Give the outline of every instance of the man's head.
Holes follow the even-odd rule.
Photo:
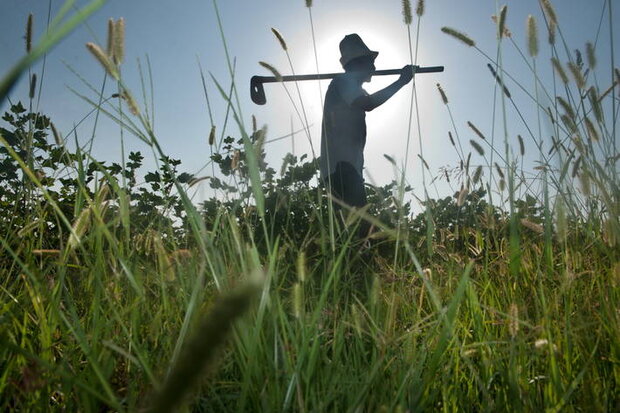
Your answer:
[[[374,61],[379,53],[375,51],[371,51],[357,34],[348,34],[340,43],[340,48],[341,56],[340,61],[346,72],[365,72],[369,74],[375,70]],[[371,80],[369,76],[367,80]]]

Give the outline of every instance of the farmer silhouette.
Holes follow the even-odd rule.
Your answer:
[[[320,169],[322,179],[329,188],[332,196],[353,207],[363,207],[367,202],[363,176],[364,158],[364,148],[366,141],[366,112],[371,111],[385,102],[413,79],[413,66],[405,65],[398,80],[376,93],[369,94],[362,88],[362,84],[371,80],[375,67],[374,62],[379,52],[371,51],[357,34],[348,34],[340,43],[341,63],[346,73],[333,78],[326,93],[322,126]]]

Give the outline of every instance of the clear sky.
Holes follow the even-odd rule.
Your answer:
[[[69,67],[98,88],[103,84],[103,71],[83,45],[91,40],[105,46],[108,18],[124,17],[126,22],[126,61],[123,66],[124,81],[137,96],[141,96],[137,59],[144,65],[147,55],[152,63],[155,103],[155,129],[166,153],[183,161],[183,171],[196,172],[208,162],[209,150],[207,139],[211,127],[197,62],[226,86],[231,82],[212,1],[109,0],[107,4],[49,54],[46,62],[40,109],[51,117],[63,133],[68,133],[92,108],[73,94],[68,87],[93,96]],[[416,80],[422,148],[433,175],[443,166],[457,166],[457,157],[446,136],[452,125],[435,85],[440,82],[448,95],[458,131],[466,151],[470,150],[468,140],[476,138],[465,123],[470,120],[489,136],[495,129],[497,141],[504,138],[497,133],[500,123],[493,124],[494,81],[486,67],[487,60],[476,51],[441,32],[441,27],[448,26],[468,34],[484,52],[493,57],[497,54],[496,29],[491,17],[502,4],[508,5],[507,25],[515,42],[527,56],[525,22],[529,13],[538,21],[541,51],[537,63],[543,81],[551,76],[547,37],[538,0],[507,0],[498,3],[493,0],[428,0],[419,27],[416,16],[410,30],[413,43],[419,28],[417,65],[445,65],[445,73],[417,75]],[[259,107],[250,101],[249,80],[253,74],[270,75],[257,61],[267,61],[286,75],[291,72],[287,58],[270,29],[276,27],[287,41],[295,73],[316,73],[308,8],[303,0],[219,0],[218,5],[230,56],[236,59],[236,83],[246,126],[254,113],[260,125],[268,125],[268,140],[301,128],[302,124],[281,85],[266,85],[267,104]],[[370,48],[380,52],[376,62],[377,69],[399,68],[410,62],[408,33],[402,17],[401,0],[314,0],[312,10],[320,72],[340,71],[338,44],[345,34],[357,32]],[[369,114],[365,172],[367,181],[384,184],[394,177],[393,167],[382,155],[389,154],[401,165],[405,158],[412,86],[408,85],[383,106]],[[610,86],[610,31],[608,18],[600,19],[608,0],[554,0],[554,4],[568,48],[585,50],[586,41],[597,41],[598,65],[597,78],[603,90]],[[24,54],[24,30],[28,12],[35,15],[35,40],[44,32],[49,8],[53,17],[64,3],[59,0],[1,0],[0,5],[0,75]],[[314,147],[319,153],[322,92],[327,89],[327,82],[310,81],[300,85]],[[103,120],[96,130],[94,149],[96,158],[118,162],[120,154],[118,126]],[[503,49],[505,69],[533,92],[534,77],[511,41],[504,41]],[[407,178],[421,197],[417,118],[414,111]],[[211,80],[207,78],[209,95],[219,136],[224,122],[225,104]],[[278,171],[283,156],[293,148],[292,138],[267,145],[268,162]],[[533,106],[511,81],[508,85],[525,116],[532,122],[535,117]],[[515,113],[508,108],[509,132],[517,149],[516,135],[525,133]],[[77,128],[77,136],[82,145],[92,136],[93,120],[91,116]],[[295,154],[311,153],[307,136],[299,132],[294,139]],[[27,100],[27,82],[22,81],[10,96],[12,101]],[[150,150],[136,139],[128,137],[128,150],[140,150],[148,157]],[[364,87],[372,92],[396,78],[376,78]],[[620,54],[620,27],[615,27],[614,40],[616,62]],[[612,0],[614,20],[620,21],[620,3]],[[225,134],[239,137],[237,127],[231,121]],[[206,197],[209,193],[206,183],[197,196]],[[294,85],[288,83],[289,92],[298,100]],[[113,85],[108,81],[106,96],[115,92]],[[31,69],[41,76],[42,62]],[[76,1],[76,7],[82,7],[86,1]],[[439,194],[448,195],[444,185]]]

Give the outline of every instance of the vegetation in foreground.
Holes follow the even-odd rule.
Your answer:
[[[443,199],[422,198],[423,213],[411,214],[404,180],[371,190],[372,209],[351,212],[344,223],[333,217],[328,199],[316,183],[316,161],[286,156],[279,174],[264,162],[265,129],[246,128],[239,118],[237,138],[212,133],[214,175],[202,177],[180,172],[181,163],[164,155],[150,126],[148,105],[139,106],[121,77],[123,21],[110,21],[111,48],[104,52],[96,44],[88,46],[118,83],[118,94],[104,104],[96,104],[103,95],[85,99],[152,147],[159,161],[157,171],[142,171],[143,154],[131,152],[117,164],[96,160],[85,146],[72,149],[46,116],[15,102],[6,113],[0,133],[0,202],[5,213],[0,219],[2,310],[0,314],[0,405],[4,410],[131,411],[145,409],[164,412],[180,406],[191,411],[419,411],[429,410],[508,411],[614,411],[620,409],[620,291],[618,154],[615,139],[617,78],[600,89],[596,79],[594,50],[587,46],[587,62],[570,53],[560,58],[554,37],[550,41],[559,93],[553,107],[543,107],[535,96],[551,92],[540,83],[532,95],[541,115],[552,120],[555,138],[531,132],[541,162],[532,179],[522,163],[526,148],[521,136],[496,147],[471,123],[473,154],[464,151],[456,127],[449,134],[462,163],[441,177],[460,183],[458,191]],[[520,114],[506,85],[510,70],[489,59],[506,112]],[[190,200],[191,187],[208,183],[219,195],[197,207]],[[541,0],[549,36],[562,37],[550,2]],[[535,80],[538,49],[536,25],[530,22],[528,53]],[[369,219],[378,229],[367,243],[354,238],[360,219]],[[500,46],[519,49],[505,28],[506,7],[497,20]],[[487,57],[467,36],[447,27],[445,31]],[[217,84],[234,113],[237,103]],[[412,24],[411,11],[404,7],[405,21]],[[570,79],[559,59],[568,59]],[[439,95],[449,110],[448,98],[442,88]],[[423,17],[423,2],[418,3],[417,20]]]

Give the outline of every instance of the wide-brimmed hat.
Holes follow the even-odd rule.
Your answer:
[[[343,67],[352,60],[360,57],[371,56],[374,60],[380,52],[370,50],[358,34],[350,34],[345,36],[339,45],[341,54],[340,62]]]

